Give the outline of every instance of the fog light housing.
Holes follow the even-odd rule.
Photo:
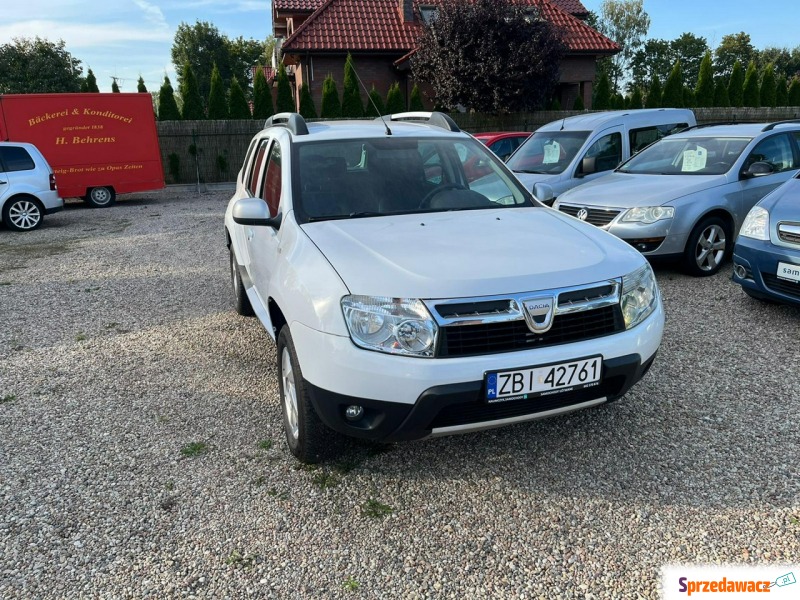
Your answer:
[[[345,410],[345,416],[348,420],[352,421],[356,421],[360,419],[364,414],[364,408],[359,405],[348,405]]]

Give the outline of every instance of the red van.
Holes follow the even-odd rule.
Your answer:
[[[53,94],[0,95],[0,140],[32,143],[40,150],[55,172],[60,197],[80,197],[96,207],[107,207],[114,203],[117,194],[164,188],[164,179],[151,95],[141,93],[62,93]]]

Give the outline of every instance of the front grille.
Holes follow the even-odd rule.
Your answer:
[[[797,225],[787,225],[786,227],[782,224],[778,226],[778,235],[780,240],[788,243],[800,245],[800,227]]]
[[[778,278],[775,274],[761,272],[762,277],[766,286],[775,291],[781,293],[800,299],[800,283],[795,282]]]
[[[567,205],[559,205],[559,210],[576,218],[579,211],[585,208],[588,214],[584,220],[587,222],[599,227],[602,227],[609,224],[622,211],[619,209],[605,209],[593,207],[587,207]]]
[[[470,318],[494,315],[510,314],[512,311],[512,302],[508,299],[503,300],[442,304],[435,305],[436,310],[440,316],[446,319],[457,318]]]
[[[624,330],[624,323],[619,305],[614,305],[592,310],[556,315],[550,330],[542,335],[531,332],[524,320],[443,327],[440,331],[439,357],[456,357],[500,353],[555,345],[591,339],[608,335]]]
[[[436,415],[429,426],[430,429],[479,423],[527,415],[565,407],[604,397],[614,397],[618,395],[625,383],[625,376],[615,376],[603,380],[599,386],[585,389],[522,400],[495,403],[489,404],[482,400],[446,406]]]

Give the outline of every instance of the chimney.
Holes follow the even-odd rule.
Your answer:
[[[413,22],[415,19],[413,5],[413,0],[398,0],[401,18],[404,23],[409,22]]]

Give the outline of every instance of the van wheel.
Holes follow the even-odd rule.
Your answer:
[[[244,316],[250,316],[254,314],[253,309],[242,282],[236,257],[232,245],[230,251],[230,273],[234,296],[234,304],[237,314]]]
[[[288,446],[292,454],[300,461],[307,464],[319,463],[337,457],[344,444],[344,436],[330,429],[319,419],[308,395],[288,325],[284,325],[281,329],[277,342],[279,394],[282,408],[284,428]]]
[[[98,208],[104,208],[113,205],[115,201],[115,193],[112,187],[104,187],[95,187],[90,189],[86,197],[86,201],[92,206]]]
[[[36,229],[41,226],[43,219],[43,210],[38,201],[31,197],[27,196],[19,196],[8,201],[3,207],[2,216],[3,221],[8,228],[14,231],[30,231]]]
[[[683,267],[687,274],[698,277],[711,276],[718,272],[724,261],[729,255],[732,248],[731,234],[727,223],[718,217],[709,217],[697,224],[692,231],[688,239],[683,258]]]

